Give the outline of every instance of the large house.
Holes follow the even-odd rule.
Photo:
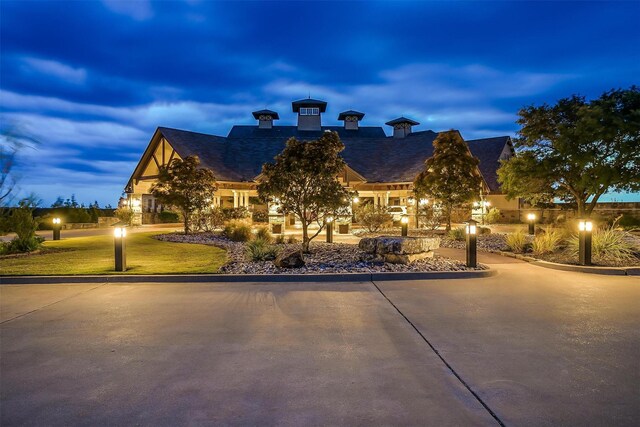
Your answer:
[[[342,155],[348,165],[338,179],[342,184],[358,192],[359,202],[383,206],[401,206],[411,215],[420,201],[413,200],[412,183],[433,151],[433,141],[439,134],[431,130],[413,130],[419,123],[403,116],[385,123],[393,129],[393,135],[388,137],[380,126],[361,126],[365,113],[351,110],[339,113],[338,120],[343,122],[343,126],[322,126],[322,116],[327,110],[327,102],[313,99],[303,99],[292,103],[292,111],[297,114],[297,126],[276,126],[273,121],[279,120],[279,113],[269,110],[253,111],[253,116],[258,122],[254,125],[234,125],[227,136],[219,136],[161,127],[157,128],[126,186],[127,201],[134,210],[136,223],[152,222],[154,214],[161,208],[150,193],[150,188],[157,178],[160,167],[165,166],[173,159],[196,155],[200,158],[201,164],[214,172],[219,188],[212,197],[212,205],[226,207],[246,207],[250,209],[268,209],[257,200],[256,180],[264,163],[272,161],[283,149],[287,140],[293,136],[301,140],[317,139],[326,131],[336,131],[346,147]],[[472,154],[480,160],[479,168],[483,179],[483,199],[492,205],[507,210],[518,210],[518,201],[507,201],[500,191],[496,173],[500,160],[513,156],[513,147],[509,136],[466,141]]]

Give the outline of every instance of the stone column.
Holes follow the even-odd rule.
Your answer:
[[[233,196],[233,206],[234,208],[238,208],[238,193],[234,190],[232,190]]]

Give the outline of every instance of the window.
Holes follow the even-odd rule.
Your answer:
[[[319,115],[319,108],[300,108],[299,110],[299,114],[302,115]]]

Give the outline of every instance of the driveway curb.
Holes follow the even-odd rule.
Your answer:
[[[591,274],[607,275],[636,276],[640,275],[640,267],[608,267],[586,266],[572,265],[562,264],[539,260],[535,260],[530,263],[538,266],[551,269],[586,273]]]
[[[254,282],[272,282],[281,283],[304,282],[339,282],[419,280],[484,278],[497,274],[496,270],[491,269],[472,271],[444,271],[422,272],[412,272],[352,273],[320,274],[284,274],[280,275],[234,274],[164,275],[95,275],[73,276],[0,276],[0,285],[37,284],[88,283],[175,283],[182,282],[205,283]]]

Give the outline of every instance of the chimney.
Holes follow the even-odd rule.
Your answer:
[[[412,130],[412,126],[419,125],[419,123],[413,120],[403,117],[401,117],[390,121],[385,124],[391,126],[392,126],[394,130],[393,137],[396,138],[403,138],[411,134]]]
[[[353,110],[349,110],[339,113],[338,120],[344,121],[344,126],[345,130],[358,130],[358,122],[364,117],[364,113],[358,112]]]
[[[278,120],[279,116],[277,112],[265,109],[263,110],[255,111],[252,113],[255,119],[258,120],[258,127],[261,129],[271,129],[273,126],[273,120]]]
[[[292,102],[292,108],[293,112],[298,113],[298,130],[303,131],[320,131],[322,126],[321,123],[321,114],[325,112],[327,103],[322,101],[309,98]]]

